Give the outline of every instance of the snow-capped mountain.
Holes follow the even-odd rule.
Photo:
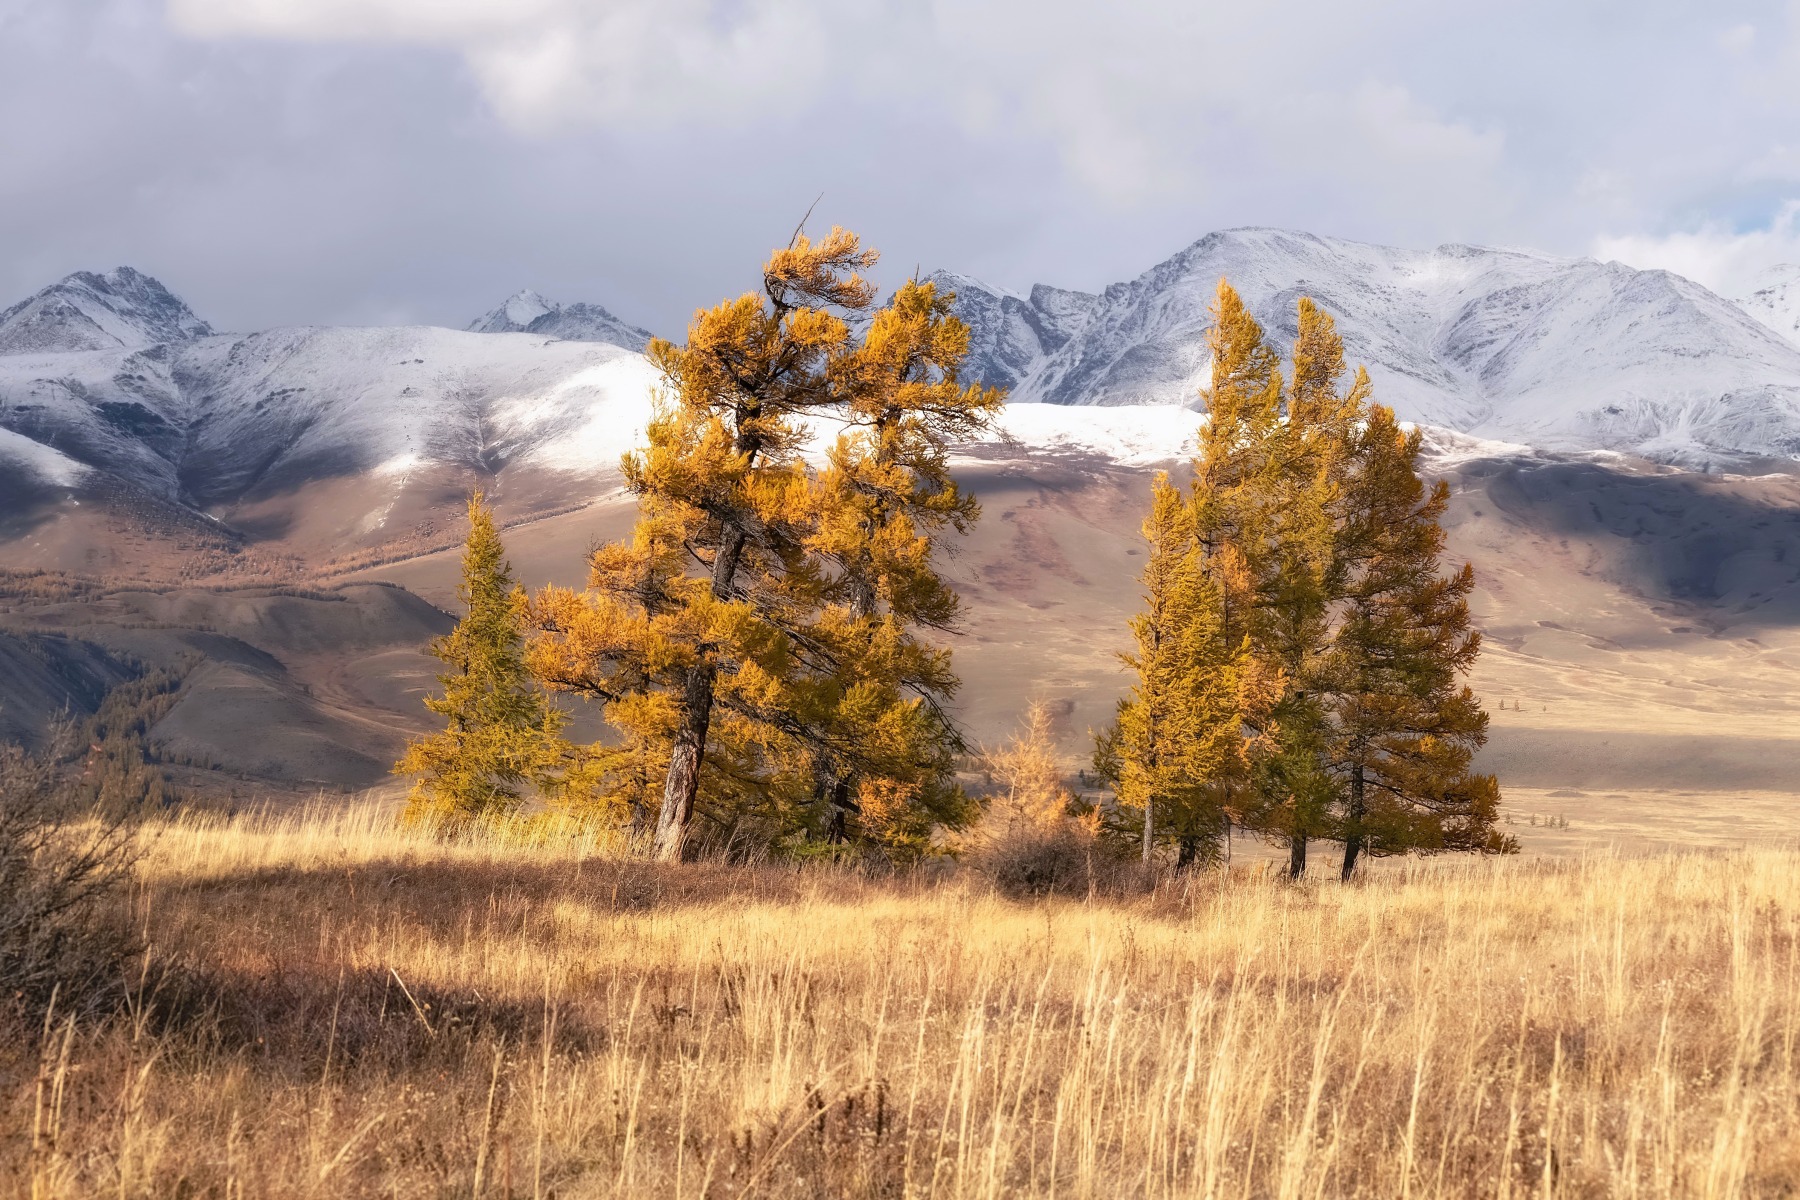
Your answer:
[[[1175,459],[1191,451],[1197,393],[1206,376],[1207,306],[1220,276],[1230,277],[1280,342],[1292,338],[1296,299],[1309,294],[1338,318],[1352,360],[1369,364],[1379,396],[1407,419],[1461,434],[1465,448],[1503,442],[1553,451],[1622,450],[1674,463],[1720,466],[1755,458],[1800,458],[1800,348],[1711,292],[1669,273],[1520,252],[1454,247],[1415,253],[1272,230],[1236,230],[1207,237],[1139,278],[1092,295],[1039,286],[1020,296],[943,272],[972,331],[972,375],[1011,388],[1015,402],[1002,424],[1023,450],[1137,464]],[[635,347],[648,338],[594,306],[559,306],[522,292],[466,332],[432,327],[276,329],[248,335],[217,335],[157,281],[123,267],[105,276],[77,274],[7,311],[0,328],[0,475],[61,496],[105,480],[190,508],[250,503],[321,481],[355,479],[386,495],[437,468],[466,473],[549,472],[537,485],[554,494],[569,476],[616,481],[619,456],[641,440],[658,375]],[[1774,312],[1795,292],[1792,277],[1755,293]]]
[[[1021,297],[946,273],[936,278],[958,293],[958,311],[972,326],[975,377],[1011,388],[1013,400],[1076,405],[1192,404],[1207,376],[1208,307],[1219,279],[1227,276],[1279,342],[1292,339],[1297,299],[1308,294],[1336,318],[1352,362],[1368,365],[1379,397],[1406,419],[1475,435],[1561,450],[1613,449],[1678,462],[1800,454],[1800,345],[1783,340],[1732,303],[1677,275],[1586,260],[1458,245],[1419,253],[1269,229],[1241,229],[1212,234],[1132,281],[1090,295],[1040,287]]]
[[[129,267],[120,267],[103,275],[86,272],[74,273],[0,313],[0,355],[125,349],[132,350],[209,335],[214,331],[159,282]]]
[[[615,346],[515,334],[491,336],[431,327],[277,329],[242,337],[213,336],[143,349],[0,357],[0,425],[58,456],[34,465],[40,474],[68,478],[64,459],[91,467],[164,499],[205,507],[298,486],[310,480],[374,473],[399,479],[424,464],[448,465],[494,473],[519,465],[602,474],[616,470],[619,456],[640,439],[656,374],[643,357]]]
[[[971,343],[964,373],[989,385],[1007,388],[1017,393],[1038,368],[1088,322],[1102,303],[1101,297],[1037,284],[1027,297],[992,287],[951,271],[937,271],[930,277],[940,288],[957,294],[956,312],[971,328]]]
[[[1788,340],[1800,345],[1800,264],[1780,264],[1768,270],[1751,290],[1737,299],[1738,304],[1753,317]]]
[[[616,471],[620,455],[641,439],[656,373],[640,355],[613,344],[517,333],[489,335],[431,327],[285,328],[243,336],[216,335],[158,281],[123,267],[105,276],[76,274],[10,310],[0,332],[13,334],[12,353],[0,355],[0,471],[54,493],[99,480],[135,489],[161,500],[200,508],[273,494],[321,479],[366,476],[402,486],[413,472],[432,465],[495,474],[517,466],[604,476]]]
[[[652,336],[649,332],[621,321],[602,306],[585,303],[562,305],[547,300],[535,291],[525,289],[511,296],[501,305],[474,321],[467,327],[469,331],[483,333],[525,332],[572,341],[602,342],[641,352]]]

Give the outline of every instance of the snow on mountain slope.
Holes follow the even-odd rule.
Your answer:
[[[610,343],[632,351],[642,351],[652,336],[649,332],[621,321],[602,306],[585,303],[562,305],[549,301],[534,291],[527,289],[515,294],[501,305],[470,324],[467,330],[482,333],[527,332],[566,340]]]
[[[434,463],[494,473],[518,464],[580,470],[596,424],[616,438],[640,437],[656,375],[645,359],[615,346],[515,334],[491,336],[431,327],[278,329],[242,337],[217,336],[141,351],[0,357],[0,426],[170,500],[208,505],[291,488],[313,479],[377,472],[402,480],[410,466]],[[618,454],[610,452],[592,466],[595,474],[616,470]]]
[[[625,427],[640,426],[655,375],[644,359],[612,345],[554,340],[527,334],[491,336],[431,327],[278,329],[239,339],[211,338],[182,352],[176,369],[184,392],[205,400],[181,474],[188,491],[202,502],[296,485],[309,479],[383,469],[393,474],[420,463],[448,464],[493,473],[536,455],[557,454],[556,442],[590,419],[609,418]],[[517,415],[522,404],[536,413],[529,421]]]
[[[178,494],[177,466],[185,450],[191,405],[182,395],[172,375],[175,347],[160,345],[140,350],[105,350],[51,354],[0,356],[0,425],[73,459],[164,496]]]
[[[1070,454],[1097,458],[1123,466],[1153,466],[1191,458],[1197,451],[1202,416],[1181,405],[1150,405],[1098,408],[1014,403],[1003,410],[994,435],[965,451],[965,459],[980,448],[1022,449],[1030,453]]]
[[[55,487],[73,487],[89,474],[90,469],[60,451],[7,429],[0,428],[0,471],[28,473],[34,480]]]
[[[472,333],[525,332],[531,322],[553,311],[554,306],[537,292],[529,289],[523,289],[510,297],[499,306],[471,323],[467,328]]]
[[[1780,264],[1767,271],[1752,290],[1738,298],[1739,305],[1755,319],[1790,341],[1800,345],[1800,264]]]
[[[1040,286],[1016,295],[949,272],[936,275],[972,326],[971,375],[1011,387],[1014,401],[1000,422],[1011,454],[1045,453],[1144,466],[1192,454],[1197,393],[1206,376],[1207,306],[1219,276],[1229,276],[1281,343],[1293,338],[1295,300],[1310,294],[1338,318],[1352,360],[1369,364],[1379,395],[1405,419],[1459,433],[1461,454],[1499,443],[1556,451],[1624,450],[1675,463],[1718,466],[1753,457],[1800,457],[1800,346],[1782,339],[1734,305],[1675,275],[1528,253],[1453,247],[1415,253],[1262,229],[1213,234],[1137,279],[1092,295]],[[0,334],[45,347],[0,355],[0,428],[43,448],[17,476],[43,489],[109,480],[194,509],[257,503],[323,481],[357,481],[357,504],[466,486],[467,478],[520,478],[552,504],[567,475],[616,480],[619,456],[641,442],[658,376],[635,346],[648,337],[593,306],[559,306],[522,292],[464,332],[430,327],[277,329],[244,336],[214,335],[156,281],[123,267],[107,276],[75,275],[10,310]],[[837,427],[822,419],[814,432],[822,447]],[[607,341],[603,323],[631,331]],[[70,349],[105,334],[105,347]],[[964,452],[992,457],[992,445]]]
[[[1276,230],[1244,229],[1212,234],[1141,276],[1092,296],[1040,288],[1024,299],[947,274],[936,277],[959,293],[958,310],[971,324],[976,378],[1013,387],[1013,399],[1071,405],[1193,404],[1206,378],[1208,307],[1220,276],[1228,277],[1279,343],[1293,339],[1297,299],[1309,294],[1337,319],[1351,361],[1368,365],[1379,397],[1406,419],[1551,449],[1622,449],[1674,461],[1800,454],[1800,346],[1780,340],[1729,302],[1676,275],[1532,253],[1451,246],[1419,253]]]
[[[936,271],[929,277],[942,290],[956,293],[958,313],[971,328],[971,343],[965,371],[989,385],[1016,389],[1044,359],[1067,343],[1072,334],[1080,329],[1099,303],[1099,297],[1037,285],[1028,297],[997,289],[972,278],[949,271]]]
[[[212,334],[212,329],[156,280],[127,266],[102,275],[78,271],[0,313],[0,355],[146,348],[159,343],[179,341]]]

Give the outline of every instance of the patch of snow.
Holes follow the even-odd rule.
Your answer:
[[[1422,434],[1422,456],[1435,469],[1447,469],[1478,461],[1536,457],[1533,448],[1521,443],[1482,438],[1439,427],[1402,422],[1402,429],[1418,428]]]
[[[506,300],[498,309],[491,312],[469,327],[474,332],[522,332],[536,319],[553,310],[553,306],[538,293],[529,289],[523,289]]]
[[[643,356],[621,354],[611,360],[585,367],[556,381],[542,391],[501,397],[494,402],[490,420],[506,438],[530,446],[517,461],[553,470],[591,474],[617,473],[622,456],[643,446],[661,375]]]
[[[1780,264],[1767,270],[1751,289],[1737,299],[1738,304],[1755,319],[1786,339],[1800,346],[1800,264]]]
[[[74,487],[90,474],[91,468],[48,446],[5,428],[0,428],[0,463],[7,464],[7,469],[22,470],[31,474],[43,483],[56,487]]]
[[[1198,435],[1205,416],[1182,405],[1161,405],[1103,408],[1078,408],[1048,404],[1008,403],[997,424],[1004,437],[1028,452],[1089,455],[1127,466],[1148,466],[1191,458],[1198,452]],[[1002,442],[998,435],[987,442],[991,445]]]

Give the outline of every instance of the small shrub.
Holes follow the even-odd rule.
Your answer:
[[[0,1012],[35,1027],[53,1004],[58,1014],[95,1015],[112,1007],[122,994],[126,963],[136,950],[125,915],[124,894],[134,866],[136,845],[131,828],[120,820],[96,817],[79,810],[59,781],[49,756],[37,759],[14,746],[0,747]]]
[[[1072,815],[1076,797],[1064,786],[1062,771],[1055,756],[1048,709],[1036,701],[1027,710],[1024,730],[1003,748],[984,752],[979,765],[990,783],[982,817],[963,841],[965,860],[991,879],[1000,891],[1015,896],[1092,891],[1098,887],[1110,887],[1116,874],[1114,856],[1099,837],[1096,814]]]
[[[1005,895],[1022,896],[1085,891],[1090,886],[1097,840],[1087,837],[1070,822],[1054,828],[1017,830],[987,843],[974,857],[975,864]]]

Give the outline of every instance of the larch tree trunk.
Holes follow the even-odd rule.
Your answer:
[[[1307,862],[1307,850],[1308,840],[1305,835],[1296,835],[1291,839],[1290,848],[1289,878],[1293,880],[1300,880],[1305,874]]]
[[[1147,867],[1151,865],[1153,853],[1153,799],[1147,795],[1145,802],[1144,822],[1143,826],[1141,856],[1143,865]]]
[[[717,668],[708,660],[702,659],[689,669],[684,686],[682,718],[674,741],[654,845],[655,859],[671,863],[680,860],[699,788],[701,765],[710,724]]]
[[[1351,776],[1348,818],[1341,875],[1343,881],[1348,882],[1352,877],[1364,847],[1362,823],[1366,813],[1366,787],[1363,767],[1360,763],[1353,767]]]
[[[654,857],[661,862],[680,861],[700,785],[702,764],[714,700],[718,666],[703,651],[686,676],[683,692],[681,718],[672,750],[654,846]],[[716,599],[727,599],[732,590],[746,540],[743,530],[733,529],[728,533],[715,556],[710,587]]]

